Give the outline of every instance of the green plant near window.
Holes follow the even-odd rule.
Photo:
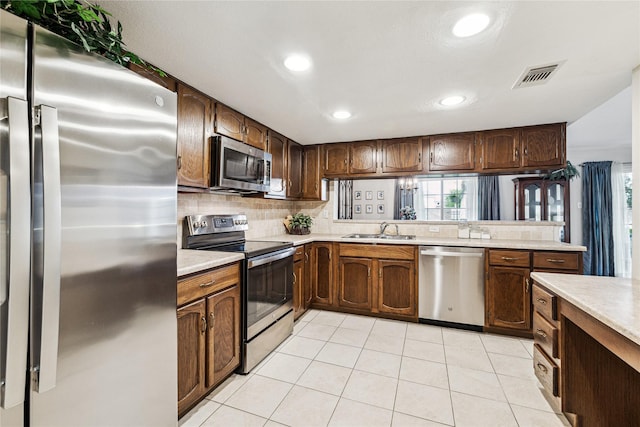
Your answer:
[[[122,24],[117,20],[116,29],[112,27],[109,18],[111,14],[97,4],[91,4],[83,0],[2,0],[2,8],[16,15],[29,20],[57,34],[82,46],[88,52],[97,53],[118,64],[125,66],[130,62],[154,71],[162,77],[167,76],[163,71],[148,64],[136,55],[124,49],[125,44],[122,40]]]
[[[451,190],[449,194],[445,197],[445,208],[460,208],[463,199],[465,194],[465,190],[463,186],[463,188]]]

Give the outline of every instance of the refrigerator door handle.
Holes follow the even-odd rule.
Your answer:
[[[43,220],[43,267],[41,336],[39,365],[37,369],[38,379],[35,383],[35,391],[42,393],[54,388],[56,384],[58,351],[60,300],[61,244],[61,192],[60,169],[60,149],[58,127],[58,111],[52,107],[41,105],[36,108],[36,124],[38,115],[41,135],[43,190],[43,203],[44,207]]]
[[[7,317],[6,332],[6,346],[5,375],[2,379],[3,392],[1,396],[0,406],[5,409],[24,403],[26,378],[28,341],[31,231],[30,169],[28,105],[25,100],[9,97],[0,104],[0,111],[5,110],[5,114],[0,114],[2,121],[7,120],[6,132],[8,136],[9,160],[9,194],[7,219],[9,224],[9,258],[8,267],[9,277],[7,290],[3,277],[1,293],[2,303],[7,303]]]

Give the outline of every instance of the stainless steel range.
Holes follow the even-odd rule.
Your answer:
[[[183,248],[244,253],[242,288],[242,359],[240,373],[248,373],[262,360],[293,332],[293,255],[295,251],[291,242],[251,241],[245,239],[245,232],[248,228],[247,215],[194,215],[185,217],[183,228]]]

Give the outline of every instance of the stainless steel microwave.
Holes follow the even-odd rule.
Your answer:
[[[270,187],[272,155],[259,149],[237,141],[224,136],[219,135],[211,138],[211,181],[210,190],[241,194],[249,194],[259,192],[268,192]]]

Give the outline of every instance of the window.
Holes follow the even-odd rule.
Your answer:
[[[446,221],[473,220],[477,220],[477,177],[430,178],[418,178],[418,190],[416,196],[416,214],[418,220],[442,220]]]

